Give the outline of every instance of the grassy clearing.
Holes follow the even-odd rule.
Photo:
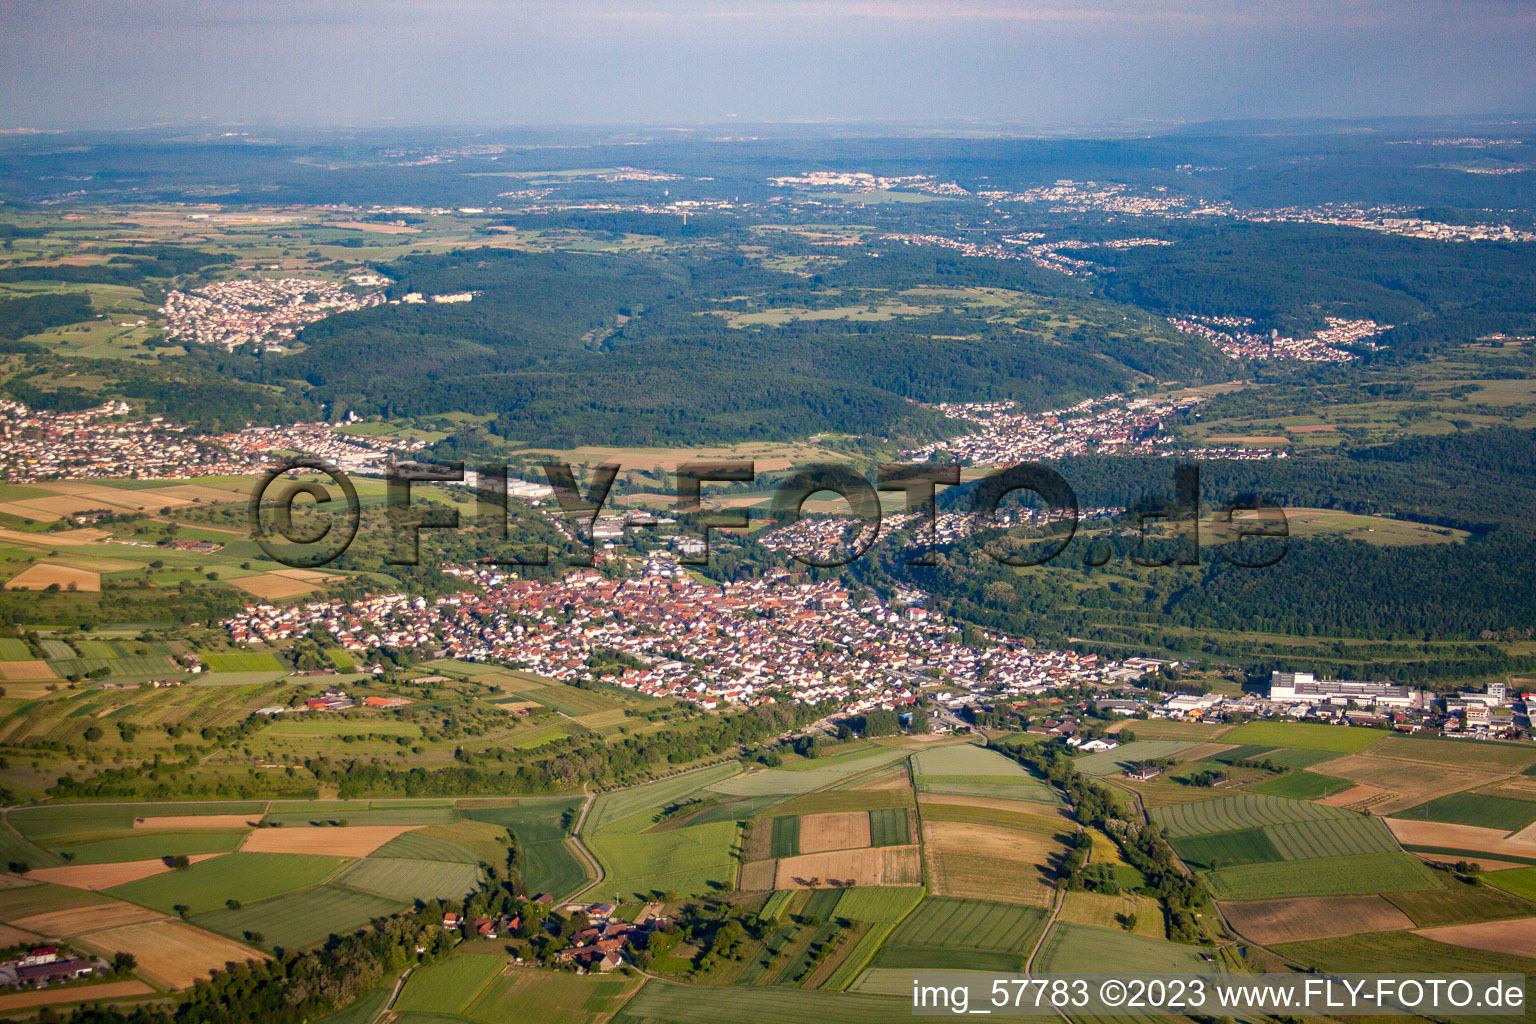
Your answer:
[[[328,885],[322,885],[243,905],[237,909],[223,908],[192,916],[191,920],[199,926],[242,941],[250,941],[266,948],[303,949],[322,943],[333,934],[347,934],[366,925],[375,918],[388,916],[404,910],[409,904],[402,900]],[[262,936],[258,944],[248,934]]]
[[[1224,735],[1223,740],[1231,743],[1307,749],[1340,753],[1358,753],[1389,735],[1377,730],[1309,723],[1261,721],[1248,723]]]
[[[1330,857],[1288,862],[1240,865],[1208,872],[1205,878],[1212,895],[1223,900],[1246,900],[1302,896],[1357,895],[1436,889],[1440,885],[1433,872],[1417,858],[1405,853],[1378,853],[1359,856]]]
[[[114,896],[167,913],[173,913],[176,905],[186,905],[193,914],[222,908],[230,898],[245,903],[320,884],[336,874],[346,863],[345,858],[298,854],[241,853],[237,852],[199,862],[184,870],[171,871],[107,890]]]
[[[1459,793],[1452,796],[1442,797],[1410,809],[1393,813],[1393,817],[1461,824],[1495,829],[1507,832],[1519,831],[1536,820],[1536,802],[1493,795],[1473,793]]]

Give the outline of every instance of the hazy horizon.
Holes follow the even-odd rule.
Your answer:
[[[211,122],[316,126],[469,126],[975,123],[978,127],[1149,126],[1220,120],[1418,116],[1519,116],[1536,109],[1536,77],[1520,70],[1536,50],[1536,8],[1511,0],[1452,0],[1405,5],[1363,0],[1304,0],[1287,4],[1110,0],[662,0],[627,4],[604,0],[510,3],[341,0],[302,8],[266,0],[245,4],[0,0],[0,128],[103,128]]]

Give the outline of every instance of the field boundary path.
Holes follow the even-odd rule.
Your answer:
[[[412,964],[397,978],[394,988],[385,1005],[374,1018],[372,1024],[378,1024],[389,1016],[407,979],[419,964]]]
[[[579,857],[591,871],[593,877],[590,882],[572,895],[569,900],[577,899],[601,883],[605,877],[605,872],[600,862],[581,840],[580,835],[591,809],[595,803],[596,794],[587,793],[582,808],[569,837],[573,848]]]

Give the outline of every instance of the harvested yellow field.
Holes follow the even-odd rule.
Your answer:
[[[868,847],[871,841],[869,815],[865,812],[847,812],[805,815],[800,818],[799,848],[802,855],[833,850],[846,850]]]
[[[119,951],[129,952],[137,958],[139,969],[145,976],[171,989],[184,989],[231,963],[260,962],[269,959],[266,955],[232,940],[198,928],[179,920],[166,919],[93,932],[79,942],[103,955]]]
[[[61,590],[84,592],[100,592],[100,573],[47,562],[41,562],[31,566],[12,577],[3,585],[6,590],[43,590],[55,585]]]
[[[739,889],[749,892],[772,890],[775,886],[777,861],[769,859],[746,862],[743,866],[740,874]]]
[[[1536,858],[1536,839],[1509,837],[1501,830],[1465,825],[1413,820],[1386,818],[1386,823],[1402,845],[1422,846],[1487,853],[1496,857],[1502,855],[1519,858]]]
[[[1115,896],[1085,892],[1070,892],[1065,895],[1059,915],[1061,921],[1113,929],[1160,940],[1165,938],[1162,907],[1156,898],[1123,892]],[[1128,929],[1124,926],[1134,918],[1134,926]]]
[[[35,944],[44,937],[9,925],[0,924],[0,948],[30,944]]]
[[[49,912],[20,919],[14,922],[17,926],[44,936],[68,938],[92,931],[158,920],[165,916],[159,912],[124,901],[114,902]]]
[[[64,518],[65,513],[36,508],[29,504],[24,504],[18,501],[0,503],[0,513],[2,513],[37,522],[54,522]]]
[[[221,488],[197,484],[186,484],[156,489],[158,493],[171,496],[195,503],[224,503],[245,502],[249,500],[250,494],[235,487]]]
[[[923,879],[917,846],[895,846],[882,848],[818,853],[777,860],[774,889],[801,889],[827,886],[868,885],[880,886],[919,885]]]
[[[36,534],[0,528],[0,539],[34,548],[46,547],[69,546],[92,544],[108,535],[100,529],[89,528],[46,534]]]
[[[1379,895],[1283,899],[1221,903],[1222,911],[1240,933],[1254,942],[1268,944],[1343,937],[1363,933],[1412,929],[1413,923],[1403,912]]]
[[[26,991],[12,994],[0,995],[0,1012],[77,1002],[111,1000],[152,993],[153,989],[143,982],[135,980],[111,982],[83,987],[71,987]]]
[[[291,827],[255,829],[240,847],[245,852],[318,854],[345,857],[363,857],[404,833],[423,827],[419,825],[384,826]]]
[[[89,890],[102,890],[173,870],[164,859],[156,859],[89,865],[80,865],[35,869],[29,873],[29,877],[41,881]],[[196,862],[223,855],[219,853],[190,855],[190,861]]]
[[[249,814],[221,815],[189,815],[144,817],[135,819],[133,825],[135,829],[211,830],[244,829],[254,827],[264,816],[258,812]]]
[[[877,773],[858,782],[849,788],[855,790],[889,790],[910,788],[911,782],[909,775],[905,767],[900,767],[891,771]]]
[[[25,681],[50,680],[58,678],[45,661],[0,661],[0,678],[9,681]]]
[[[280,575],[274,572],[269,572],[230,580],[231,585],[254,596],[265,600],[278,599],[300,596],[314,592],[318,587],[311,583]]]
[[[935,894],[1046,906],[1052,902],[1055,878],[1050,861],[1063,852],[1063,846],[1054,834],[971,822],[923,821],[924,848],[928,857],[930,888]]]
[[[1335,806],[1366,810],[1373,806],[1396,800],[1397,795],[1381,788],[1362,784],[1355,784],[1349,788],[1312,801],[1327,806]]]
[[[1410,762],[1368,754],[1355,754],[1327,762],[1326,774],[1376,788],[1394,794],[1391,798],[1372,803],[1369,808],[1374,813],[1385,815],[1419,805],[1433,799],[1498,781],[1502,776],[1496,773],[1423,762]]]
[[[1536,959],[1536,916],[1522,919],[1448,926],[1416,930],[1416,934],[1437,941],[1459,946]]]

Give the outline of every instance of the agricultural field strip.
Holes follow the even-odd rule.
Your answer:
[[[1152,819],[1171,837],[1183,837],[1302,822],[1359,817],[1348,810],[1307,802],[1253,794],[1240,794],[1195,803],[1179,804],[1148,808]]]

